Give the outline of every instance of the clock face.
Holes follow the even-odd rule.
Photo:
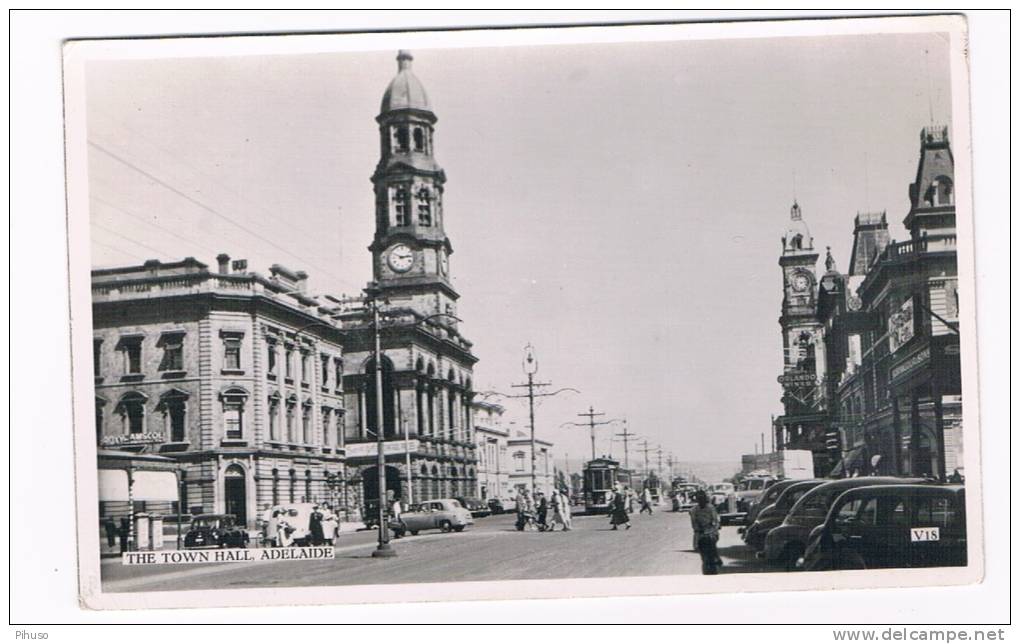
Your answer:
[[[449,265],[449,261],[447,255],[443,251],[438,254],[438,261],[440,272],[444,275],[448,274]]]
[[[806,290],[810,285],[810,280],[808,276],[802,273],[799,273],[794,276],[792,281],[794,290],[798,291],[798,292]]]
[[[388,252],[388,265],[395,271],[401,273],[408,271],[412,267],[414,260],[414,255],[412,249],[406,245],[402,244],[397,244],[390,248]]]

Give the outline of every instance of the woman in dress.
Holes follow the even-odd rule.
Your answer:
[[[623,491],[617,488],[610,506],[610,515],[612,530],[617,530],[619,525],[625,525],[626,529],[630,529],[629,515],[627,509],[628,501]]]

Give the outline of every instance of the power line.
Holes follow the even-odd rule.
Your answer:
[[[106,232],[151,251],[157,253],[157,255],[164,257],[173,257],[170,254],[138,241],[124,235],[103,225],[95,221],[91,221],[91,225],[95,226]]]
[[[310,262],[305,258],[290,251],[268,238],[248,228],[242,224],[210,207],[161,179],[93,141],[89,139],[88,144],[98,150],[131,169],[205,211],[224,220],[289,256],[302,262],[310,267],[327,275],[342,283],[342,279],[332,272]]]
[[[96,195],[90,195],[90,198],[108,207],[118,211],[123,214],[133,218],[158,229],[176,238],[198,247],[214,255],[220,252],[205,245],[176,233],[165,227],[148,220],[141,216],[133,213],[119,206],[115,205]]]

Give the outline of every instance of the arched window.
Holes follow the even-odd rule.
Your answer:
[[[163,394],[156,409],[163,412],[168,435],[168,440],[172,442],[183,442],[187,441],[186,432],[186,404],[189,396],[187,392],[175,388]]]
[[[410,215],[408,205],[408,193],[406,188],[402,186],[391,188],[391,202],[395,226],[406,226],[410,225]]]
[[[415,151],[421,152],[425,151],[425,138],[423,129],[420,127],[415,127],[413,131],[414,147]]]
[[[933,181],[932,186],[933,205],[938,206],[953,205],[953,182],[949,177],[943,176],[939,176]]]
[[[224,438],[228,440],[242,440],[244,436],[244,417],[245,405],[248,395],[247,391],[239,387],[232,387],[221,392],[220,396],[223,408],[223,414]]]
[[[101,443],[103,437],[104,419],[104,408],[106,404],[106,400],[97,396],[95,398],[95,419],[97,443]]]
[[[407,152],[409,148],[409,134],[407,126],[401,125],[394,128],[393,135],[393,144],[395,152]]]
[[[130,434],[140,434],[145,432],[145,404],[148,398],[143,394],[139,392],[128,392],[122,396],[118,405],[118,409],[125,427],[125,433]]]
[[[423,464],[422,465],[420,469],[420,474],[422,477],[426,477],[429,475],[429,471],[427,465]]]
[[[423,187],[416,193],[417,201],[418,224],[422,226],[432,226],[432,216],[431,195],[428,189]]]
[[[790,245],[790,249],[798,250],[802,249],[803,238],[801,234],[796,234],[791,238]]]

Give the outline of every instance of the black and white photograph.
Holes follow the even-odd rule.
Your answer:
[[[379,33],[268,35],[67,41],[63,50],[79,592],[89,609],[570,597],[949,585],[979,582],[987,565],[983,555],[966,19],[947,15],[837,20]]]

